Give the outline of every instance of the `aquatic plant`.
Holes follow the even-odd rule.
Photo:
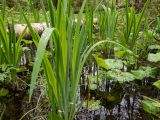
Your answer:
[[[48,94],[50,102],[52,106],[52,109],[49,115],[49,119],[63,119],[68,120],[73,119],[75,113],[77,109],[77,91],[81,70],[85,60],[86,59],[85,54],[80,54],[83,49],[83,45],[86,39],[86,37],[88,29],[87,30],[88,24],[86,23],[81,29],[81,24],[82,14],[85,4],[85,2],[84,2],[81,10],[78,16],[78,21],[76,25],[73,22],[73,15],[70,11],[66,12],[67,11],[66,7],[70,7],[69,3],[66,1],[59,1],[58,5],[57,10],[55,10],[51,0],[49,0],[50,21],[51,23],[50,25],[55,29],[53,32],[52,37],[51,37],[54,43],[54,51],[51,51],[53,56],[51,61],[50,62],[46,55],[44,55],[44,50],[46,46],[43,42],[46,36],[48,36],[45,42],[46,44],[48,39],[52,32],[52,31],[53,30],[45,32],[40,41],[30,25],[29,21],[27,19],[23,13],[23,15],[30,29],[33,38],[35,43],[38,47],[36,58],[32,74],[32,77],[30,93],[30,98],[33,91],[34,85],[38,75],[38,71],[39,71],[42,59],[43,54],[44,56],[43,61],[43,65],[45,73],[45,76],[48,83]],[[75,31],[73,27],[75,26]],[[39,44],[37,45],[38,40]],[[70,8],[67,9],[70,10]]]
[[[139,103],[139,93],[143,93],[143,91],[139,90],[139,87],[147,88],[147,93],[154,86],[149,86],[149,90],[145,85],[141,86],[138,80],[142,80],[146,83],[151,78],[155,79],[157,71],[158,70],[151,65],[157,66],[157,64],[160,60],[160,53],[159,55],[160,46],[155,43],[159,41],[159,36],[155,37],[156,42],[150,39],[154,39],[153,33],[155,32],[159,33],[160,24],[159,23],[159,19],[157,19],[157,25],[154,31],[150,30],[148,17],[146,17],[144,24],[142,23],[145,10],[149,4],[148,0],[143,10],[139,13],[135,12],[136,10],[128,4],[126,0],[126,13],[121,11],[118,15],[119,9],[116,10],[113,6],[109,7],[101,4],[94,11],[88,0],[84,1],[81,10],[78,14],[74,15],[71,5],[71,0],[59,0],[59,5],[55,8],[53,0],[47,0],[47,9],[44,4],[45,0],[41,0],[42,11],[48,28],[43,33],[41,37],[36,33],[38,32],[31,27],[31,23],[27,20],[34,16],[34,22],[38,22],[42,17],[34,6],[33,4],[34,0],[29,0],[32,14],[29,14],[30,17],[26,17],[26,10],[22,15],[26,22],[30,31],[32,38],[37,49],[32,75],[30,87],[30,100],[31,102],[32,95],[36,82],[39,77],[39,71],[44,80],[46,80],[46,85],[50,106],[48,119],[69,120],[74,119],[76,113],[81,105],[90,111],[99,110],[102,104],[107,110],[111,111],[110,106],[117,106],[112,110],[115,111],[118,107],[118,112],[125,105],[129,118],[132,118],[132,113],[134,116],[135,101]],[[4,28],[6,28],[6,24],[1,25],[0,32],[0,82],[10,82],[9,79],[15,79],[16,73],[19,66],[19,60],[22,51],[21,46],[21,40],[15,40],[14,23],[12,23],[11,28],[4,32]],[[79,96],[79,82],[83,66],[87,58],[90,54],[92,50],[98,51],[98,55],[107,51],[107,56],[100,57],[95,54],[93,56],[97,64],[97,71],[88,75],[88,86],[87,88],[90,93],[87,100],[79,102],[78,100]],[[159,117],[160,105],[157,99],[144,98],[142,105],[145,111]],[[3,6],[1,12],[2,14],[0,22],[4,23],[6,16],[5,6]],[[0,96],[6,96],[8,93],[2,87],[2,91],[0,88]],[[21,118],[22,119],[29,113],[36,110],[38,108],[33,108],[24,114]],[[160,89],[160,81],[158,80],[153,85]],[[146,66],[140,66],[143,64],[134,65],[138,62],[143,62]],[[119,24],[118,18],[124,17],[123,21]],[[101,44],[104,45],[99,47],[100,53],[95,47]],[[147,54],[149,62],[143,61]],[[95,25],[93,21],[93,17],[96,17],[97,21]],[[103,101],[108,102],[107,108],[104,104]],[[1,120],[5,109],[0,115]],[[115,50],[115,55],[110,51]],[[129,64],[133,65],[130,70]],[[94,94],[94,98],[92,98],[92,91]],[[122,105],[120,102],[126,100]],[[3,5],[5,5],[5,0],[3,0]],[[138,89],[138,98],[137,95],[137,87]],[[121,35],[117,32],[121,31]],[[136,104],[136,108],[140,105]],[[100,41],[97,43],[94,41]],[[112,1],[107,1],[111,3]]]
[[[6,26],[6,25],[1,15],[0,18],[0,65],[4,65],[10,67],[11,74],[12,78],[12,82],[15,82],[16,78],[16,69],[18,68],[19,64],[19,62],[22,52],[21,42],[25,31],[26,29],[22,32],[17,41],[16,39],[16,35],[14,29],[14,23],[12,20],[12,25],[11,23],[9,30],[8,28],[8,32],[7,33]]]
[[[130,24],[134,24],[134,26],[126,28],[128,29],[132,28],[133,30],[132,32],[127,30],[126,34],[124,35],[126,37],[126,44],[122,45],[113,41],[115,27],[113,30],[110,37],[109,36],[110,40],[99,41],[98,43],[93,44],[93,46],[85,46],[88,39],[93,38],[87,33],[92,33],[91,27],[91,23],[92,18],[86,17],[87,20],[82,24],[83,15],[83,11],[85,6],[85,0],[80,11],[77,18],[77,23],[73,22],[74,20],[74,15],[71,9],[70,1],[66,1],[60,0],[58,4],[57,9],[55,9],[51,0],[48,1],[49,11],[49,18],[46,14],[44,6],[43,11],[48,27],[40,38],[36,31],[33,30],[30,23],[22,11],[22,14],[31,32],[33,40],[38,49],[37,48],[37,52],[34,64],[30,89],[30,101],[33,91],[38,75],[40,69],[41,63],[44,69],[45,74],[45,78],[47,82],[49,100],[51,105],[51,109],[49,115],[49,119],[62,119],[69,120],[74,119],[74,116],[80,106],[76,103],[78,98],[77,95],[78,86],[81,73],[83,66],[87,57],[94,48],[100,44],[105,43],[109,43],[114,44],[122,48],[126,52],[135,56],[134,51],[133,46],[130,47],[131,43],[127,41],[133,36],[134,40],[136,40],[139,32],[140,27],[137,23],[137,21],[140,25],[142,14],[138,17],[136,22],[135,19],[135,14],[133,9],[132,13],[133,12],[131,20],[134,19],[134,23],[127,23]],[[114,70],[107,73],[109,77],[118,81],[122,83],[125,81],[132,81],[136,78],[134,75],[128,72],[123,72],[119,70],[115,72]],[[48,42],[49,40],[49,50],[52,54],[49,58],[45,51]],[[111,66],[117,67],[117,65],[112,65],[116,62],[111,59],[107,59],[107,64],[111,62],[112,64]],[[120,70],[124,66],[120,64]],[[109,69],[109,66],[106,65],[106,68]],[[128,38],[125,35],[130,35]],[[43,6],[43,1],[41,3]],[[131,33],[134,32],[134,35]],[[118,75],[122,75],[121,77]]]
[[[2,5],[2,15],[3,21],[5,19],[6,7],[6,0],[3,0]]]
[[[86,42],[90,31],[89,27],[92,19],[88,18],[84,24],[81,23],[82,18],[86,0],[84,1],[80,11],[78,15],[76,24],[73,21],[74,17],[70,7],[70,1],[59,0],[57,9],[55,9],[53,5],[52,0],[49,0],[49,9],[50,19],[48,24],[50,28],[45,30],[41,38],[38,36],[37,32],[33,30],[30,23],[22,11],[22,14],[30,30],[35,44],[38,48],[34,65],[32,75],[30,90],[30,99],[33,92],[34,87],[42,61],[48,88],[48,95],[52,108],[49,115],[49,119],[62,119],[69,120],[73,119],[75,114],[78,109],[79,105],[77,103],[77,93],[79,81],[82,69],[87,57],[91,52],[94,48],[100,44],[109,42],[110,43],[118,45],[116,42],[107,40],[100,41],[94,44],[90,47],[84,48],[85,42]],[[49,49],[52,54],[50,58],[45,54],[45,48],[49,39],[51,37],[49,44],[50,48]]]
[[[125,20],[125,26],[123,30],[122,29],[123,33],[123,34],[121,38],[119,39],[120,43],[121,44],[123,45],[132,51],[137,55],[139,55],[140,54],[138,50],[140,49],[138,48],[142,48],[142,45],[140,40],[138,39],[141,26],[142,26],[142,20],[144,16],[146,10],[150,2],[150,0],[147,0],[141,12],[137,13],[136,12],[134,7],[129,8],[129,5],[128,0],[126,0],[125,3],[126,3],[125,12],[125,17],[124,22]],[[136,64],[137,60],[138,59],[134,57],[129,55],[124,52],[121,51],[121,54],[119,49],[117,53],[114,54],[117,54],[120,58],[120,56],[124,58],[128,61],[128,64]]]
[[[101,39],[105,39],[108,38],[112,40],[114,40],[114,36],[116,29],[118,14],[117,10],[115,10],[117,9],[113,7],[111,8],[107,7],[104,5],[102,5],[103,11],[99,12],[99,19],[100,35]]]
[[[98,88],[94,84],[98,83],[96,82],[100,83],[99,85],[102,85],[102,80],[106,78],[108,78],[105,80],[112,80],[116,81],[120,83],[128,82],[136,80],[143,80],[145,78],[156,78],[157,72],[157,68],[155,67],[144,66],[140,66],[139,69],[135,70],[131,70],[127,72],[126,71],[127,67],[124,63],[127,61],[123,61],[120,59],[105,59],[101,58],[94,54],[95,55],[93,55],[96,61],[97,65],[104,69],[105,70],[100,70],[100,74],[99,71],[97,77],[98,75],[97,81],[96,81],[95,76],[90,76],[88,77],[90,82],[89,88],[96,89],[94,88]],[[101,81],[99,80],[100,78],[101,80]]]
[[[109,38],[109,39],[114,41],[115,39],[115,35],[117,22],[118,16],[118,12],[112,5],[112,8],[109,7],[104,5],[101,5],[102,9],[103,7],[102,11],[98,12],[97,15],[98,13],[99,25],[98,23],[99,27],[98,25],[99,29],[99,35],[100,39],[105,39]],[[108,43],[107,45],[106,43],[104,47],[105,51],[105,52],[108,56],[108,58],[111,54],[111,51],[113,51],[113,44]]]
[[[34,2],[36,1],[32,0],[29,0],[29,3],[31,11],[34,17],[34,21],[37,22],[41,21],[40,20],[39,12],[35,7],[35,3]]]
[[[159,118],[160,118],[160,114],[159,116],[160,110],[160,101],[158,99],[154,99],[144,96],[143,95],[144,100],[141,101],[142,106],[145,111],[151,115],[153,115]]]

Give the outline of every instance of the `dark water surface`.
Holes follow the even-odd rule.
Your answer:
[[[144,80],[121,84],[115,83],[111,81],[106,80],[106,83],[96,91],[92,91],[88,89],[86,81],[87,81],[87,75],[90,71],[95,72],[95,68],[93,66],[92,68],[86,67],[84,70],[85,76],[81,79],[81,83],[79,91],[80,98],[79,99],[80,101],[86,99],[90,100],[91,99],[100,100],[101,102],[101,108],[97,110],[91,111],[84,107],[81,107],[75,119],[78,120],[152,120],[150,119],[158,120],[158,118],[152,116],[143,111],[141,104],[141,100],[144,98],[141,96],[147,96],[152,98],[156,98],[160,99],[160,91],[153,86],[152,85],[152,84],[155,80],[148,78],[144,79]],[[114,98],[110,100],[109,97],[110,97]],[[89,95],[89,97],[85,96]]]
[[[158,120],[158,118],[153,117],[145,112],[142,108],[140,103],[142,99],[142,96],[148,96],[146,97],[156,98],[160,99],[160,91],[155,88],[152,84],[155,80],[148,78],[144,79],[144,80],[121,84],[113,82],[113,81],[106,80],[105,84],[101,86],[98,90],[94,91],[88,89],[88,82],[87,77],[89,73],[95,73],[95,64],[93,64],[93,67],[84,67],[82,76],[80,82],[78,93],[79,97],[79,103],[84,100],[89,100],[91,99],[100,100],[101,104],[102,107],[100,109],[91,111],[84,107],[80,107],[78,112],[76,115],[75,120],[152,120],[150,119]],[[23,120],[29,120],[34,118],[34,120],[47,120],[47,114],[49,110],[49,106],[46,98],[42,94],[42,98],[41,95],[42,92],[41,87],[45,87],[43,86],[37,86],[32,99],[31,103],[28,102],[28,92],[29,88],[27,85],[23,85],[23,87],[20,86],[21,89],[17,90],[13,90],[12,88],[9,88],[9,94],[5,97],[0,97],[0,112],[5,111],[3,115],[3,120],[19,120],[25,113],[26,115]],[[22,79],[29,79],[30,77],[31,76],[25,77],[28,75],[26,74],[21,74]],[[36,107],[39,101],[40,105],[41,103],[40,107]],[[0,87],[5,87],[1,85],[0,85]]]

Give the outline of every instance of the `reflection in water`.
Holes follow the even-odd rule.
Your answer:
[[[88,89],[88,76],[91,72],[95,77],[96,73],[95,75],[97,69],[96,65],[92,62],[92,67],[84,67],[81,78],[78,91],[78,104],[81,106],[83,101],[86,100],[93,99],[102,101],[101,102],[101,108],[97,110],[90,111],[86,108],[85,107],[80,107],[77,114],[75,118],[75,120],[150,120],[151,118],[150,116],[145,113],[142,109],[140,103],[141,98],[142,100],[142,95],[144,95],[153,98],[160,98],[160,91],[159,91],[152,86],[153,80],[148,78],[141,81],[136,81],[128,83],[123,84],[119,84],[105,78],[104,80],[104,84],[94,91]],[[5,112],[3,118],[5,118],[5,120],[14,119],[19,119],[24,114],[28,111],[32,109],[37,105],[37,101],[39,98],[40,94],[40,90],[36,89],[34,93],[34,99],[31,103],[27,103],[28,99],[28,87],[18,93],[10,93],[14,94],[7,97],[2,100],[0,98],[0,112],[6,107]],[[47,114],[49,110],[49,107],[47,101],[45,103],[45,100],[41,99],[42,103],[43,103],[42,107],[38,108],[30,113],[26,116],[25,117],[26,120],[33,118],[33,116],[38,116],[41,114],[47,120]]]
[[[95,64],[93,64],[92,68],[86,67],[84,68],[82,77],[81,78],[79,90],[79,103],[80,103],[84,100],[89,99],[87,100],[92,99],[101,100],[101,108],[97,110],[91,111],[84,107],[80,107],[79,111],[76,116],[74,120],[143,120],[147,120],[151,119],[151,116],[144,112],[141,106],[140,102],[142,98],[142,94],[153,98],[159,98],[160,96],[160,91],[159,91],[153,87],[152,86],[152,79],[145,79],[141,81],[136,81],[128,83],[125,83],[121,85],[112,81],[106,80],[104,81],[106,81],[103,86],[102,86],[97,90],[93,91],[89,90],[87,85],[88,83],[87,77],[89,73],[95,74],[96,68]]]

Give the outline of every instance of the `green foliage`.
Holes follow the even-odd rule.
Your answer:
[[[49,5],[50,23],[49,25],[55,29],[53,32],[50,43],[51,50],[55,50],[50,52],[54,53],[52,54],[52,58],[51,62],[47,57],[48,56],[44,55],[43,60],[43,65],[47,82],[48,84],[48,94],[50,102],[52,105],[52,113],[49,114],[51,115],[58,114],[59,117],[66,120],[70,120],[74,118],[74,115],[77,110],[78,106],[77,105],[77,91],[80,77],[83,66],[87,58],[93,49],[97,46],[104,43],[110,43],[118,45],[124,48],[125,49],[124,47],[120,45],[115,42],[107,40],[101,41],[96,43],[92,46],[84,50],[84,46],[88,35],[90,35],[87,33],[90,33],[90,29],[88,29],[90,25],[90,17],[86,22],[86,23],[81,26],[81,22],[85,5],[85,0],[80,11],[77,18],[77,22],[75,25],[73,22],[73,14],[70,10],[70,3],[66,1],[60,1],[58,2],[58,6],[56,10],[54,8],[51,0],[49,0]],[[33,88],[39,71],[43,54],[38,54],[40,55],[36,57],[39,58],[39,62],[35,61],[34,66],[39,69],[34,69],[33,72],[37,74],[36,75],[32,74],[32,80],[30,96],[31,98]],[[38,45],[39,37],[37,33],[33,30],[30,23],[22,11],[22,14],[31,32],[35,45],[38,46],[38,50],[40,49]],[[52,48],[52,44],[54,44],[54,48]],[[54,119],[54,116],[52,116],[51,119]],[[61,111],[63,112],[58,112]]]
[[[3,21],[5,19],[6,7],[6,0],[3,0],[2,5],[2,15]]]
[[[1,88],[0,91],[0,97],[2,97],[6,96],[9,92],[7,89],[3,88]]]
[[[89,89],[94,90],[96,90],[98,87],[103,85],[104,84],[104,80],[106,77],[106,72],[102,70],[98,70],[94,76],[91,74],[88,75],[89,83],[89,87],[88,85]]]
[[[54,29],[53,28],[49,28],[47,29],[43,32],[43,33],[41,38],[38,44],[38,47],[36,55],[35,62],[33,68],[32,76],[31,80],[30,93],[30,99],[33,92],[34,87],[36,82],[36,78],[37,79],[40,68],[42,61],[43,57],[45,53],[46,46]]]
[[[97,110],[101,108],[100,101],[101,100],[92,100],[94,99],[91,100],[87,101],[89,100],[84,101],[82,105],[83,107],[87,107],[90,111]]]
[[[158,16],[157,19],[157,31],[160,31],[160,18]]]
[[[124,72],[118,69],[117,70],[114,66],[111,70],[108,71],[98,70],[94,76],[91,74],[90,73],[88,77],[89,81],[89,87],[91,90],[95,90],[99,87],[103,85],[105,80],[115,80],[113,81],[121,83],[133,81],[137,79],[137,80],[141,80],[145,78],[152,77],[150,78],[155,78],[157,74],[157,68],[154,68],[141,66],[138,70],[131,70],[131,72]],[[159,83],[158,81],[157,83],[153,84],[156,85],[158,88]]]
[[[159,115],[160,113],[160,101],[156,99],[152,99],[147,97],[144,97],[144,101],[143,99],[141,103],[143,108],[143,109],[150,114],[154,115],[158,117],[160,117]]]
[[[3,83],[10,83],[14,82],[12,78],[12,76],[11,72],[17,69],[12,66],[9,66],[5,64],[4,64],[0,66],[0,72],[1,70],[0,78],[0,82]]]
[[[141,42],[138,38],[139,38],[140,27],[141,29],[142,23],[142,19],[149,3],[150,1],[151,0],[147,0],[141,12],[140,13],[136,13],[136,12],[134,7],[129,8],[129,5],[128,0],[126,0],[126,5],[125,9],[126,7],[125,17],[124,22],[125,20],[125,26],[122,31],[123,31],[123,35],[121,36],[119,40],[122,45],[129,49],[137,55],[140,54],[138,50],[143,46],[141,45],[145,42]],[[125,54],[127,53],[123,54],[123,58],[127,60],[128,64],[136,64],[137,60],[137,58],[133,56],[130,56],[130,54]]]
[[[90,2],[87,0],[85,0],[79,13],[77,19],[76,23],[73,22],[75,16],[71,8],[71,0],[59,0],[57,8],[55,8],[53,4],[53,0],[48,0],[48,13],[45,8],[44,2],[45,1],[41,0],[41,4],[44,17],[48,27],[44,32],[41,38],[36,31],[32,28],[30,23],[24,13],[22,11],[22,15],[26,22],[32,36],[34,43],[38,49],[37,48],[37,52],[33,68],[30,89],[30,101],[33,91],[41,66],[42,65],[47,83],[48,96],[51,104],[51,110],[48,119],[52,120],[56,119],[61,120],[61,119],[70,120],[74,119],[74,116],[78,109],[77,98],[78,100],[77,94],[78,86],[82,69],[85,62],[87,58],[91,52],[97,46],[101,44],[107,43],[106,47],[106,51],[114,49],[113,45],[118,48],[115,52],[114,55],[119,57],[122,59],[103,59],[94,54],[94,57],[98,65],[107,70],[108,71],[99,71],[98,69],[96,76],[88,75],[89,83],[89,88],[93,90],[97,89],[99,86],[103,85],[104,79],[117,81],[121,83],[128,82],[132,81],[136,79],[142,79],[146,77],[150,77],[155,78],[155,68],[147,67],[141,67],[137,70],[133,70],[130,72],[125,72],[121,71],[124,67],[123,63],[127,62],[130,64],[135,64],[138,59],[137,55],[141,49],[143,42],[139,38],[142,20],[145,11],[149,3],[149,0],[146,3],[143,9],[140,13],[136,14],[135,9],[133,8],[129,9],[128,4],[128,0],[126,0],[126,12],[125,21],[126,25],[124,28],[122,37],[115,37],[115,34],[117,25],[118,13],[115,8],[109,8],[103,5],[102,6],[102,11],[98,12],[99,16],[98,27],[100,39],[107,39],[93,44],[93,19],[94,13],[93,9],[86,5],[86,10],[85,7],[85,2]],[[10,78],[9,73],[15,76],[17,69],[22,50],[20,45],[24,32],[22,34],[16,42],[15,32],[11,28],[7,33],[3,20],[5,17],[5,10],[0,20],[0,64],[4,65],[8,65],[12,69],[0,70],[4,73],[0,75],[0,79],[3,83],[9,76]],[[92,100],[90,101],[86,101],[82,104],[87,107],[88,104],[89,111],[90,110],[100,109],[100,101]],[[30,6],[36,23],[40,21],[39,11],[33,6],[33,0],[30,0]],[[154,56],[150,54],[148,56],[149,61],[155,62],[159,61],[158,55]],[[147,31],[144,36],[149,40],[153,35]],[[107,95],[109,101],[113,101],[116,99],[111,95]],[[47,42],[49,45],[49,51],[46,51]],[[159,87],[159,82],[153,84],[157,87]],[[83,24],[81,22],[84,16],[85,20]],[[94,46],[87,47],[88,43]],[[83,14],[84,8],[86,13],[87,14]],[[149,49],[154,49],[152,45]],[[155,47],[159,50],[159,45]],[[47,53],[50,53],[50,56],[48,57]],[[115,41],[113,40],[121,40],[119,41]],[[12,28],[14,25],[12,23]],[[127,61],[122,61],[124,59]]]
[[[159,62],[160,60],[160,52],[159,52],[155,54],[151,53],[148,54],[148,59],[147,57],[148,61],[153,62]]]
[[[111,69],[122,69],[123,68],[123,64],[122,60],[108,59],[103,59],[94,54],[95,55],[93,55],[98,65],[99,66],[100,66],[106,69],[106,70]]]
[[[121,50],[116,50],[114,53],[115,56],[120,58],[124,58],[123,57],[126,52]]]
[[[34,0],[29,0],[29,2],[32,14],[33,14],[35,22],[39,22],[40,20],[39,12],[36,8],[34,2]]]
[[[130,52],[132,51],[127,49],[128,48],[123,49],[122,47],[117,46],[115,47],[114,48],[114,55],[119,58],[122,59],[125,64],[125,65],[130,66],[131,65],[135,65],[137,61],[138,55],[132,53],[135,51]]]
[[[47,14],[46,15],[47,12],[45,8],[45,5],[43,0],[40,0],[41,5],[43,14],[46,22],[47,26],[49,26],[49,22]]]
[[[77,90],[81,72],[85,59],[84,54],[81,55],[81,51],[83,50],[83,45],[86,38],[87,32],[88,24],[87,24],[81,28],[80,27],[82,17],[82,13],[84,8],[85,2],[84,3],[80,12],[78,16],[78,21],[75,28],[74,35],[73,32],[73,27],[74,25],[72,21],[73,20],[73,16],[71,12],[66,13],[66,7],[67,3],[69,5],[67,1],[59,1],[57,10],[54,9],[53,5],[51,0],[49,2],[50,20],[51,24],[50,25],[55,28],[55,29],[52,35],[53,35],[54,41],[54,49],[53,60],[54,62],[48,60],[47,56],[45,54],[43,60],[43,65],[46,76],[46,79],[48,83],[48,93],[50,101],[52,103],[52,111],[50,120],[51,119],[56,119],[53,115],[58,114],[58,116],[66,120],[71,119],[73,119],[75,112],[77,109],[76,102],[77,104]],[[38,45],[37,57],[39,60],[39,62],[35,61],[33,73],[36,73],[36,77],[32,73],[32,80],[31,89],[32,89],[33,89],[36,78],[40,67],[43,54],[38,54],[39,53],[41,53],[40,46],[39,47]],[[39,40],[39,38],[35,32],[33,30],[29,22],[24,14],[22,13],[26,21],[29,28],[32,32],[32,36],[36,45]],[[43,50],[44,52],[45,45],[43,45]],[[64,111],[62,112],[56,112],[57,110],[60,111]],[[32,90],[31,91],[30,97],[32,94]],[[69,7],[68,10],[70,9]]]
[[[93,55],[98,65],[99,66],[100,66],[106,69],[109,69],[109,67],[105,62],[105,60],[101,58],[94,54],[95,55]]]
[[[141,80],[148,77],[155,78],[157,73],[157,68],[153,68],[149,67],[140,66],[138,70],[131,70],[131,72],[135,77],[136,79]]]
[[[154,83],[153,85],[160,89],[160,80],[159,80],[155,82]]]
[[[100,12],[99,15],[99,19],[100,35],[101,39],[105,39],[109,38],[110,40],[114,40],[114,36],[116,29],[118,14],[118,13],[115,8],[108,8],[104,5],[102,5],[103,11],[104,12]]]
[[[156,45],[150,45],[148,48],[151,50],[159,49],[158,50],[160,49],[160,45],[154,44]]]
[[[123,72],[120,70],[116,69],[114,70],[108,71],[107,74],[107,78],[110,80],[118,81],[120,83],[128,82],[133,81],[135,80],[135,76],[132,74],[128,72]]]
[[[147,0],[147,1],[144,6],[141,12],[137,14],[135,13],[135,9],[133,7],[129,10],[128,0],[126,0],[126,20],[125,18],[126,22],[126,26],[124,30],[125,30],[124,33],[124,37],[123,42],[132,50],[134,50],[136,46],[136,43],[138,39],[137,40],[139,33],[141,24],[144,13],[150,1],[151,0]]]
[[[22,53],[22,50],[21,43],[24,33],[26,29],[22,32],[17,41],[16,38],[16,37],[14,29],[14,24],[12,21],[11,29],[10,27],[8,32],[7,32],[5,23],[4,22],[2,18],[2,16],[0,16],[0,46],[1,44],[0,49],[0,65],[7,64],[5,65],[10,66],[14,68],[14,69],[11,70],[12,81],[15,82],[16,78],[16,68],[18,67],[20,58]]]
[[[118,16],[118,12],[115,7],[114,9],[113,7],[111,8],[104,6],[106,5],[101,5],[102,9],[103,10],[97,13],[98,15],[98,21],[99,21],[98,23],[99,27],[98,25],[99,31],[99,38],[102,39],[109,39],[113,41],[114,39],[115,41],[115,35],[117,22]],[[108,57],[110,55],[112,50],[113,50],[113,44],[109,43],[107,43],[104,48],[106,53],[108,54]]]

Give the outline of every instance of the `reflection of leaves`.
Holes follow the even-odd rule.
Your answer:
[[[154,83],[153,85],[160,89],[160,80],[159,80],[155,82]]]
[[[159,114],[160,116],[160,101],[156,99],[152,99],[147,97],[144,97],[144,101],[143,99],[141,103],[143,108],[146,112],[147,112],[158,117],[160,117]]]
[[[157,73],[157,69],[156,68],[146,67],[142,66],[137,70],[131,70],[131,72],[135,77],[137,79],[141,80],[146,77],[150,77],[155,78],[155,76]]]
[[[156,62],[160,61],[160,52],[159,52],[155,54],[152,53],[148,54],[148,61],[152,62]]]
[[[94,54],[95,55],[93,55],[98,65],[106,69],[122,69],[123,67],[123,62],[121,60],[109,59],[103,59]]]
[[[134,75],[128,72],[123,72],[120,70],[114,70],[107,72],[107,75],[109,79],[112,79],[121,83],[125,82],[129,82],[135,80],[135,79]]]
[[[88,109],[92,111],[93,110],[97,110],[101,108],[100,101],[101,100],[88,100],[90,101],[87,100],[85,101],[84,101],[82,105],[83,107],[87,107]]]
[[[89,83],[89,87],[91,90],[95,90],[99,87],[97,86],[101,86],[103,83],[104,79],[106,75],[106,72],[101,70],[98,70],[98,76],[96,75],[94,76],[91,74],[88,75]],[[96,73],[97,73],[97,72],[96,71]]]
[[[117,100],[116,98],[118,97],[110,94],[108,94],[107,99],[107,100],[111,102]]]
[[[6,96],[9,92],[8,89],[2,88],[0,90],[0,97]]]

